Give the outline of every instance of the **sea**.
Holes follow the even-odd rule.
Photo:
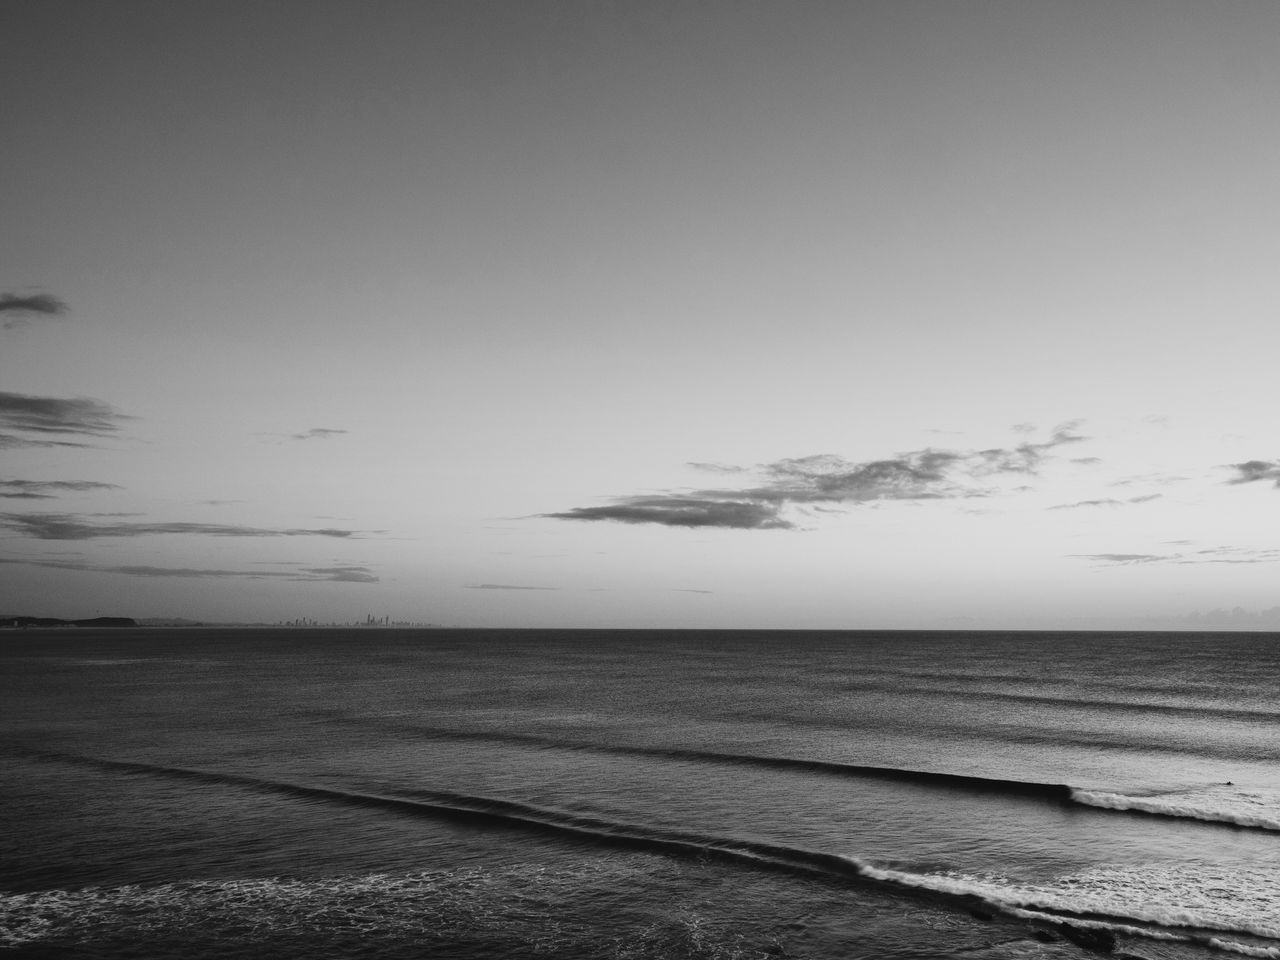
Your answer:
[[[30,629],[0,631],[0,958],[461,958],[581,958],[587,960],[910,958],[1280,958],[1280,634],[1230,633],[381,629],[353,628]]]

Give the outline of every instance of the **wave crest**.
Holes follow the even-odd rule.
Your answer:
[[[1280,919],[1259,921],[1258,917],[1276,917],[1280,912],[1280,868],[1233,869],[1229,871],[1208,866],[1156,865],[1136,867],[1100,867],[1048,881],[1029,883],[996,876],[967,874],[962,872],[914,873],[864,864],[863,874],[886,882],[953,896],[973,896],[1010,915],[1029,920],[1108,930],[1114,933],[1159,940],[1174,940],[1257,957],[1280,958],[1280,947],[1267,941],[1280,941]],[[1232,934],[1236,939],[1226,939],[1219,934]]]
[[[1261,791],[1238,790],[1229,785],[1218,785],[1191,790],[1168,792],[1150,795],[1132,795],[1072,788],[1071,799],[1078,804],[1105,809],[1228,824],[1254,829],[1280,831],[1280,795]]]

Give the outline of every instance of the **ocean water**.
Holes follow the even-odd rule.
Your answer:
[[[1280,957],[1280,634],[391,630],[14,630],[0,632],[0,957],[569,958],[1064,958],[1106,954],[1145,958]]]

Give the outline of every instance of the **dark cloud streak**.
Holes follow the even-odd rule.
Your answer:
[[[603,506],[581,507],[539,515],[551,519],[651,524],[673,527],[739,529],[791,529],[794,525],[779,514],[787,504],[815,505],[896,500],[917,501],[984,497],[992,494],[976,482],[1002,474],[1034,475],[1055,448],[1087,439],[1075,433],[1075,421],[1058,426],[1046,442],[966,452],[930,448],[904,453],[893,458],[855,463],[827,453],[777,461],[758,467],[765,480],[761,485],[736,489],[704,489],[681,494],[656,494],[619,498]],[[717,464],[693,463],[694,467],[730,473],[730,468]]]
[[[21,437],[12,434],[0,433],[0,449],[35,448],[87,448],[92,445],[83,442],[59,441]]]
[[[0,296],[0,315],[4,315],[3,321],[0,325],[3,329],[13,329],[27,324],[33,316],[60,316],[66,312],[66,304],[58,298],[47,294],[22,295],[4,294]]]
[[[554,591],[559,588],[539,586],[484,583],[483,584],[465,585],[465,589],[507,591]]]
[[[86,481],[48,481],[0,480],[0,498],[19,499],[53,499],[61,492],[83,492],[95,490],[121,489],[116,484]]]
[[[290,439],[300,440],[319,439],[328,439],[349,433],[349,431],[342,429],[320,428],[313,428],[303,433],[291,434]]]
[[[184,522],[119,523],[93,523],[73,514],[38,514],[0,513],[0,529],[6,529],[23,536],[44,540],[84,540],[118,537],[133,537],[160,534],[187,534],[224,537],[273,537],[318,536],[341,538],[353,537],[358,531],[325,528],[321,529],[272,529],[233,525]]]
[[[301,572],[310,576],[294,578],[301,580],[320,580],[330,582],[343,582],[368,583],[379,582],[379,578],[373,575],[368,567],[356,566],[338,566],[340,567],[302,568]]]
[[[542,515],[548,518],[591,521],[608,520],[631,524],[652,523],[665,526],[693,528],[712,527],[736,529],[786,529],[793,525],[778,517],[779,505],[741,500],[723,500],[704,497],[653,496],[628,498],[606,506],[573,508],[567,511]]]
[[[70,571],[114,574],[152,578],[207,579],[273,579],[297,582],[333,582],[372,583],[380,581],[367,567],[355,566],[317,568],[303,568],[292,572],[161,567],[144,565],[117,565],[103,566],[81,561],[34,560],[10,558],[0,558],[0,564],[23,565]]]
[[[70,434],[98,437],[107,436],[117,431],[120,420],[130,419],[102,401],[84,397],[74,398],[45,397],[6,392],[0,392],[0,428],[44,435]],[[85,444],[49,440],[45,438],[17,438],[6,434],[9,445],[48,446],[82,446]]]

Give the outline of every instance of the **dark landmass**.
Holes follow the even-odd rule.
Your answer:
[[[123,617],[100,617],[70,620],[58,618],[0,615],[0,628],[63,627],[118,628],[138,627],[138,623],[133,618]]]

